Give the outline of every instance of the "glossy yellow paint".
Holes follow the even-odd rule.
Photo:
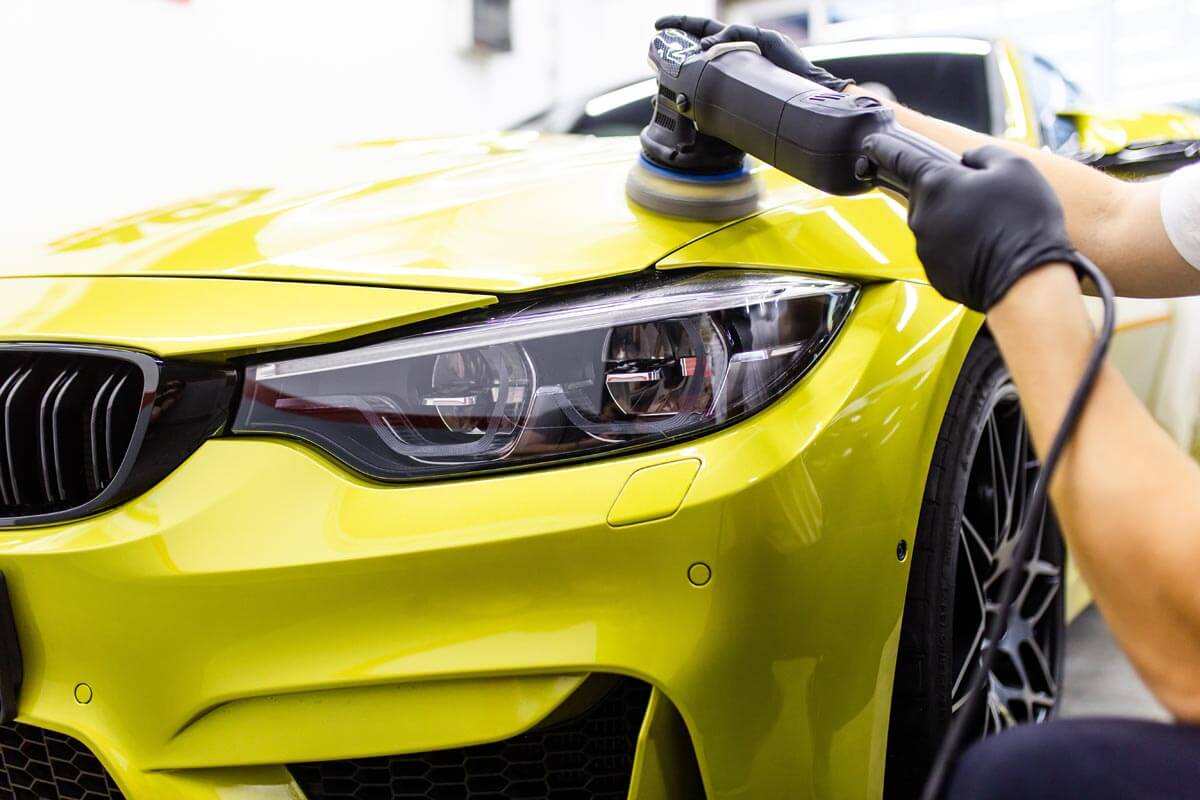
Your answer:
[[[649,701],[633,767],[633,779],[629,792],[629,800],[675,800],[679,798],[703,798],[704,790],[695,761],[691,740],[685,723],[677,710],[660,691],[654,690]]]
[[[496,302],[493,296],[460,293],[394,290],[353,286],[323,286],[292,282],[268,281],[128,278],[42,278],[38,279],[0,279],[0,331],[18,332],[22,341],[100,344],[137,349],[166,357],[227,356],[290,346],[322,344],[389,329]]]
[[[67,525],[0,532],[0,565],[10,584],[27,663],[19,719],[78,736],[95,749],[132,798],[298,798],[281,764],[294,759],[341,756],[470,741],[528,724],[584,673],[629,674],[651,682],[688,725],[710,798],[879,796],[893,666],[908,565],[895,559],[896,541],[911,537],[941,411],[979,321],[915,282],[871,285],[820,366],[775,405],[728,430],[670,448],[571,466],[458,481],[386,487],[363,481],[305,447],[275,439],[212,439],[161,484],[119,509]],[[670,517],[614,530],[607,520],[613,501],[636,471],[683,460],[701,463],[682,506]],[[687,579],[687,568],[698,560],[713,566],[713,580],[700,592]],[[356,709],[357,725],[328,727],[330,709]],[[80,681],[94,687],[93,701],[80,706],[72,692]],[[453,724],[468,696],[480,698],[462,726]],[[395,719],[439,720],[427,724],[396,727]]]
[[[916,256],[914,240],[907,226],[905,207],[879,191],[853,197],[817,196],[803,203],[795,203],[770,210],[737,225],[728,227],[678,250],[665,258],[658,265],[660,269],[713,265],[737,266],[747,264],[864,280],[902,280],[922,283],[926,281],[924,270]]]
[[[994,46],[1005,110],[1004,129],[1001,135],[1007,139],[1024,143],[1036,147],[1042,145],[1035,109],[1025,76],[1019,49],[1012,42],[1002,39],[995,42]]]
[[[290,172],[274,183],[205,197],[66,236],[48,246],[7,243],[0,255],[0,276],[191,276],[348,283],[481,292],[516,292],[634,272],[649,267],[665,253],[720,226],[715,223],[670,219],[644,210],[625,199],[624,182],[637,151],[636,139],[597,140],[512,133],[441,141],[381,143],[306,161],[303,184]],[[765,187],[764,208],[815,193],[776,170],[758,169]]]
[[[415,688],[410,685],[367,685],[351,688],[321,689],[235,699],[207,710],[192,720],[146,765],[155,770],[297,762],[442,749],[506,739],[532,728],[559,707],[582,684],[585,674],[571,675],[540,675],[440,680]],[[359,734],[364,728],[374,731],[373,752],[363,752]],[[224,754],[214,764],[214,753]]]
[[[676,512],[683,501],[701,465],[697,459],[685,459],[641,469],[631,475],[617,496],[608,514],[608,524],[617,527],[665,518]]]
[[[1142,110],[1114,111],[1102,109],[1078,109],[1065,112],[1061,115],[1072,118],[1079,132],[1081,151],[1105,154],[1114,153],[1134,143],[1173,141],[1187,141],[1200,139],[1200,116],[1183,111],[1163,110]]]

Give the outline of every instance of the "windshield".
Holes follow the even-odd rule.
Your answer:
[[[817,63],[840,77],[851,78],[861,85],[880,93],[880,86],[897,101],[920,112],[984,133],[993,131],[991,106],[989,99],[986,56],[976,54],[920,52],[863,55],[837,58],[820,59]]]

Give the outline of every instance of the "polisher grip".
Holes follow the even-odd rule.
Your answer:
[[[949,151],[896,125],[893,111],[871,97],[840,94],[776,66],[755,52],[731,51],[710,60],[698,77],[692,111],[697,128],[707,135],[726,142],[823,191],[839,195],[854,195],[880,184],[907,195],[905,183],[893,173],[865,160],[863,142],[870,136],[887,137],[894,146],[912,150],[913,156],[955,160]]]
[[[907,187],[899,175],[906,173],[873,162],[865,155],[864,142],[870,137],[884,137],[889,152],[900,153],[906,164],[922,158],[957,160],[949,151],[897,125],[893,111],[871,97],[839,93],[779,67],[761,55],[752,43],[727,43],[703,50],[698,39],[681,30],[661,30],[650,45],[650,62],[657,74],[659,86],[654,115],[641,137],[643,152],[652,163],[685,174],[722,174],[739,168],[745,152],[831,195],[855,195],[880,185],[907,195]]]
[[[758,54],[747,51],[733,51],[711,59],[700,73],[692,103],[692,117],[698,129],[708,136],[723,140],[803,181],[829,193],[844,195],[866,192],[871,186],[856,177],[855,165],[862,153],[861,143],[866,136],[885,130],[894,123],[893,112],[871,98],[843,95],[780,68]]]
[[[912,176],[930,164],[937,163],[957,164],[961,161],[954,153],[929,139],[893,123],[889,126],[871,135],[870,156],[865,155],[857,162],[856,169],[859,179],[897,192],[906,196],[910,193],[907,179],[900,176]]]

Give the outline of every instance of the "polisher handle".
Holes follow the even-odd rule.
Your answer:
[[[780,68],[761,55],[755,45],[701,49],[698,40],[683,31],[661,31],[650,47],[650,62],[658,74],[659,88],[655,116],[641,136],[646,155],[659,164],[687,171],[700,171],[698,142],[680,135],[680,125],[693,126],[701,134],[749,154],[825,192],[841,195],[859,194],[878,184],[906,194],[908,189],[898,177],[881,170],[864,156],[863,142],[869,135],[887,136],[924,157],[956,159],[949,151],[895,124],[894,112],[873,98],[839,93]]]
[[[694,104],[695,127],[707,135],[728,142],[812,186],[833,194],[850,195],[866,192],[872,185],[860,178],[856,166],[863,152],[862,143],[867,136],[885,131],[894,125],[894,113],[873,98],[849,96],[829,89],[780,68],[758,54],[746,51],[733,51],[710,60],[699,77]]]
[[[935,161],[950,164],[960,164],[960,158],[936,142],[894,123],[871,135],[876,139],[885,139],[891,155],[897,159],[902,158],[916,165],[923,161]],[[909,196],[909,186],[890,165],[881,164],[864,154],[855,164],[856,178],[871,184],[892,190],[905,196]],[[914,170],[906,168],[905,173],[911,174]]]

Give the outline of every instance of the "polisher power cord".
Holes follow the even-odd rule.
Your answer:
[[[1084,372],[1074,392],[1058,429],[1042,461],[1042,467],[1034,484],[1030,501],[1025,506],[1027,513],[1020,523],[1014,556],[1016,564],[1029,565],[1036,538],[1033,531],[1042,516],[1038,511],[1047,501],[1048,489],[1063,451],[1069,442],[1094,387],[1109,347],[1115,324],[1115,300],[1111,284],[1095,264],[1077,252],[1074,267],[1095,284],[1103,304],[1103,319]],[[989,676],[995,664],[1000,642],[1006,633],[1009,617],[1020,589],[1024,569],[1012,569],[1005,577],[994,613],[986,628],[982,654],[969,682],[966,702],[952,721],[935,757],[920,800],[941,800],[954,763],[963,745],[972,735],[969,729],[987,696]]]

